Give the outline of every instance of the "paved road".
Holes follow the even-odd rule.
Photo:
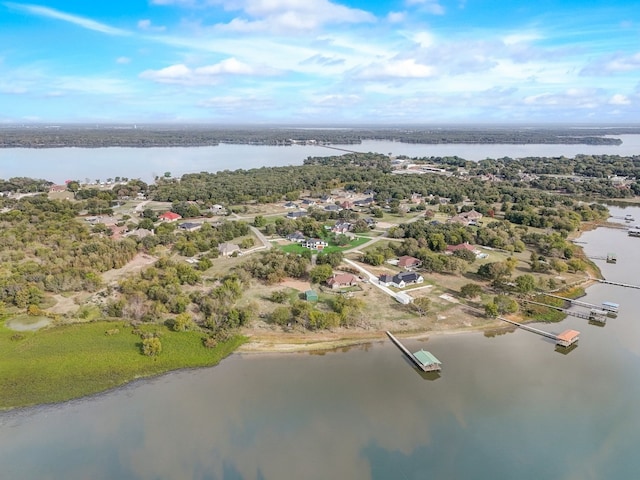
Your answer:
[[[394,291],[387,287],[379,284],[378,279],[375,275],[370,272],[356,263],[347,259],[342,260],[348,264],[352,266],[362,273],[368,277],[369,283],[381,290],[385,293],[398,301],[397,295]],[[404,293],[404,295],[409,296],[408,294]]]
[[[265,236],[259,230],[259,229],[253,226],[249,226],[252,231],[263,245],[266,250],[271,249],[273,246]]]

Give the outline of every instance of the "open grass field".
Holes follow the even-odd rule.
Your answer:
[[[244,337],[237,336],[213,349],[204,348],[202,341],[203,334],[198,332],[173,332],[162,325],[144,325],[141,330],[158,332],[161,336],[162,352],[156,357],[147,357],[140,353],[141,336],[131,333],[132,328],[121,322],[100,322],[59,326],[34,332],[16,332],[8,329],[1,320],[0,325],[0,409],[63,401],[99,392],[122,385],[137,378],[156,375],[172,370],[215,365],[244,342]],[[107,335],[107,331],[113,332],[117,329],[118,333]]]
[[[361,236],[357,237],[346,245],[341,247],[336,245],[328,244],[330,245],[322,250],[326,253],[337,251],[344,251],[356,248],[370,241],[372,239],[369,237],[364,237]],[[301,254],[309,249],[295,243],[292,243],[287,245],[278,245],[278,249],[279,248],[288,253]]]

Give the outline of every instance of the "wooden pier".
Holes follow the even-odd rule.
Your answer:
[[[589,308],[601,308],[601,306],[599,305],[593,304],[586,302],[560,296],[548,293],[542,292],[541,293],[542,295],[558,299],[563,300],[570,303],[572,305],[584,307]]]
[[[604,324],[608,316],[608,312],[604,310],[600,306],[589,304],[585,302],[577,302],[583,306],[591,307],[590,312],[588,313],[576,311],[571,311],[567,309],[560,307],[539,302],[527,300],[522,300],[524,302],[546,307],[559,311],[567,315],[592,321]],[[553,298],[563,298],[555,296],[551,295]]]
[[[640,289],[640,286],[636,285],[626,284],[624,283],[611,281],[602,279],[592,278],[592,280],[594,280],[600,283],[623,287],[627,288]]]
[[[567,330],[558,335],[545,331],[501,317],[497,317],[498,319],[514,325],[520,328],[554,340],[558,346],[565,347],[569,347],[573,345],[578,341],[580,332],[573,330]]]
[[[612,253],[608,253],[606,256],[602,255],[600,255],[588,256],[589,259],[596,260],[604,260],[608,263],[612,264],[616,264],[617,262],[617,258],[616,254]]]
[[[520,328],[537,334],[557,341],[557,337],[555,334],[538,329],[512,320],[507,319],[503,317],[497,317],[498,319],[516,326]]]
[[[421,350],[415,353],[411,353],[397,338],[388,331],[385,332],[395,345],[418,367],[425,372],[441,371],[441,362],[434,356],[431,353],[421,349]]]

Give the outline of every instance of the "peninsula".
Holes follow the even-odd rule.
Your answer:
[[[189,174],[174,179],[169,172],[149,183],[116,176],[98,184],[71,180],[60,186],[43,179],[13,178],[0,181],[0,254],[3,264],[1,285],[0,356],[4,371],[0,379],[0,409],[54,402],[106,390],[137,378],[180,368],[212,365],[233,351],[292,351],[333,347],[383,338],[385,331],[416,335],[482,329],[490,334],[501,325],[494,319],[499,315],[557,322],[563,313],[541,304],[553,301],[539,292],[559,292],[564,296],[580,296],[582,284],[597,270],[570,238],[609,217],[602,199],[635,200],[640,190],[640,157],[588,156],[572,159],[536,158],[469,161],[456,157],[409,158],[354,153],[336,157],[309,158],[300,166]]]

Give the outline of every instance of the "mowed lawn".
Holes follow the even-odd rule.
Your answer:
[[[326,253],[329,253],[337,251],[343,251],[358,247],[370,241],[372,237],[357,237],[345,246],[339,246],[332,244],[329,241],[329,246],[324,248],[322,251]],[[282,250],[288,253],[301,254],[309,249],[300,245],[296,243],[292,243],[290,244],[277,246]]]
[[[131,333],[132,328],[121,322],[101,322],[60,326],[35,332],[14,332],[4,326],[4,322],[0,322],[0,409],[46,403],[58,402],[99,392],[121,385],[137,378],[154,375],[181,368],[209,366],[217,363],[243,343],[244,337],[237,336],[211,350],[203,346],[203,334],[198,332],[174,332],[161,325],[144,325],[142,331],[155,331],[161,335],[162,351],[158,357],[148,357],[141,354],[141,336]],[[119,333],[107,335],[105,331],[118,329]]]

